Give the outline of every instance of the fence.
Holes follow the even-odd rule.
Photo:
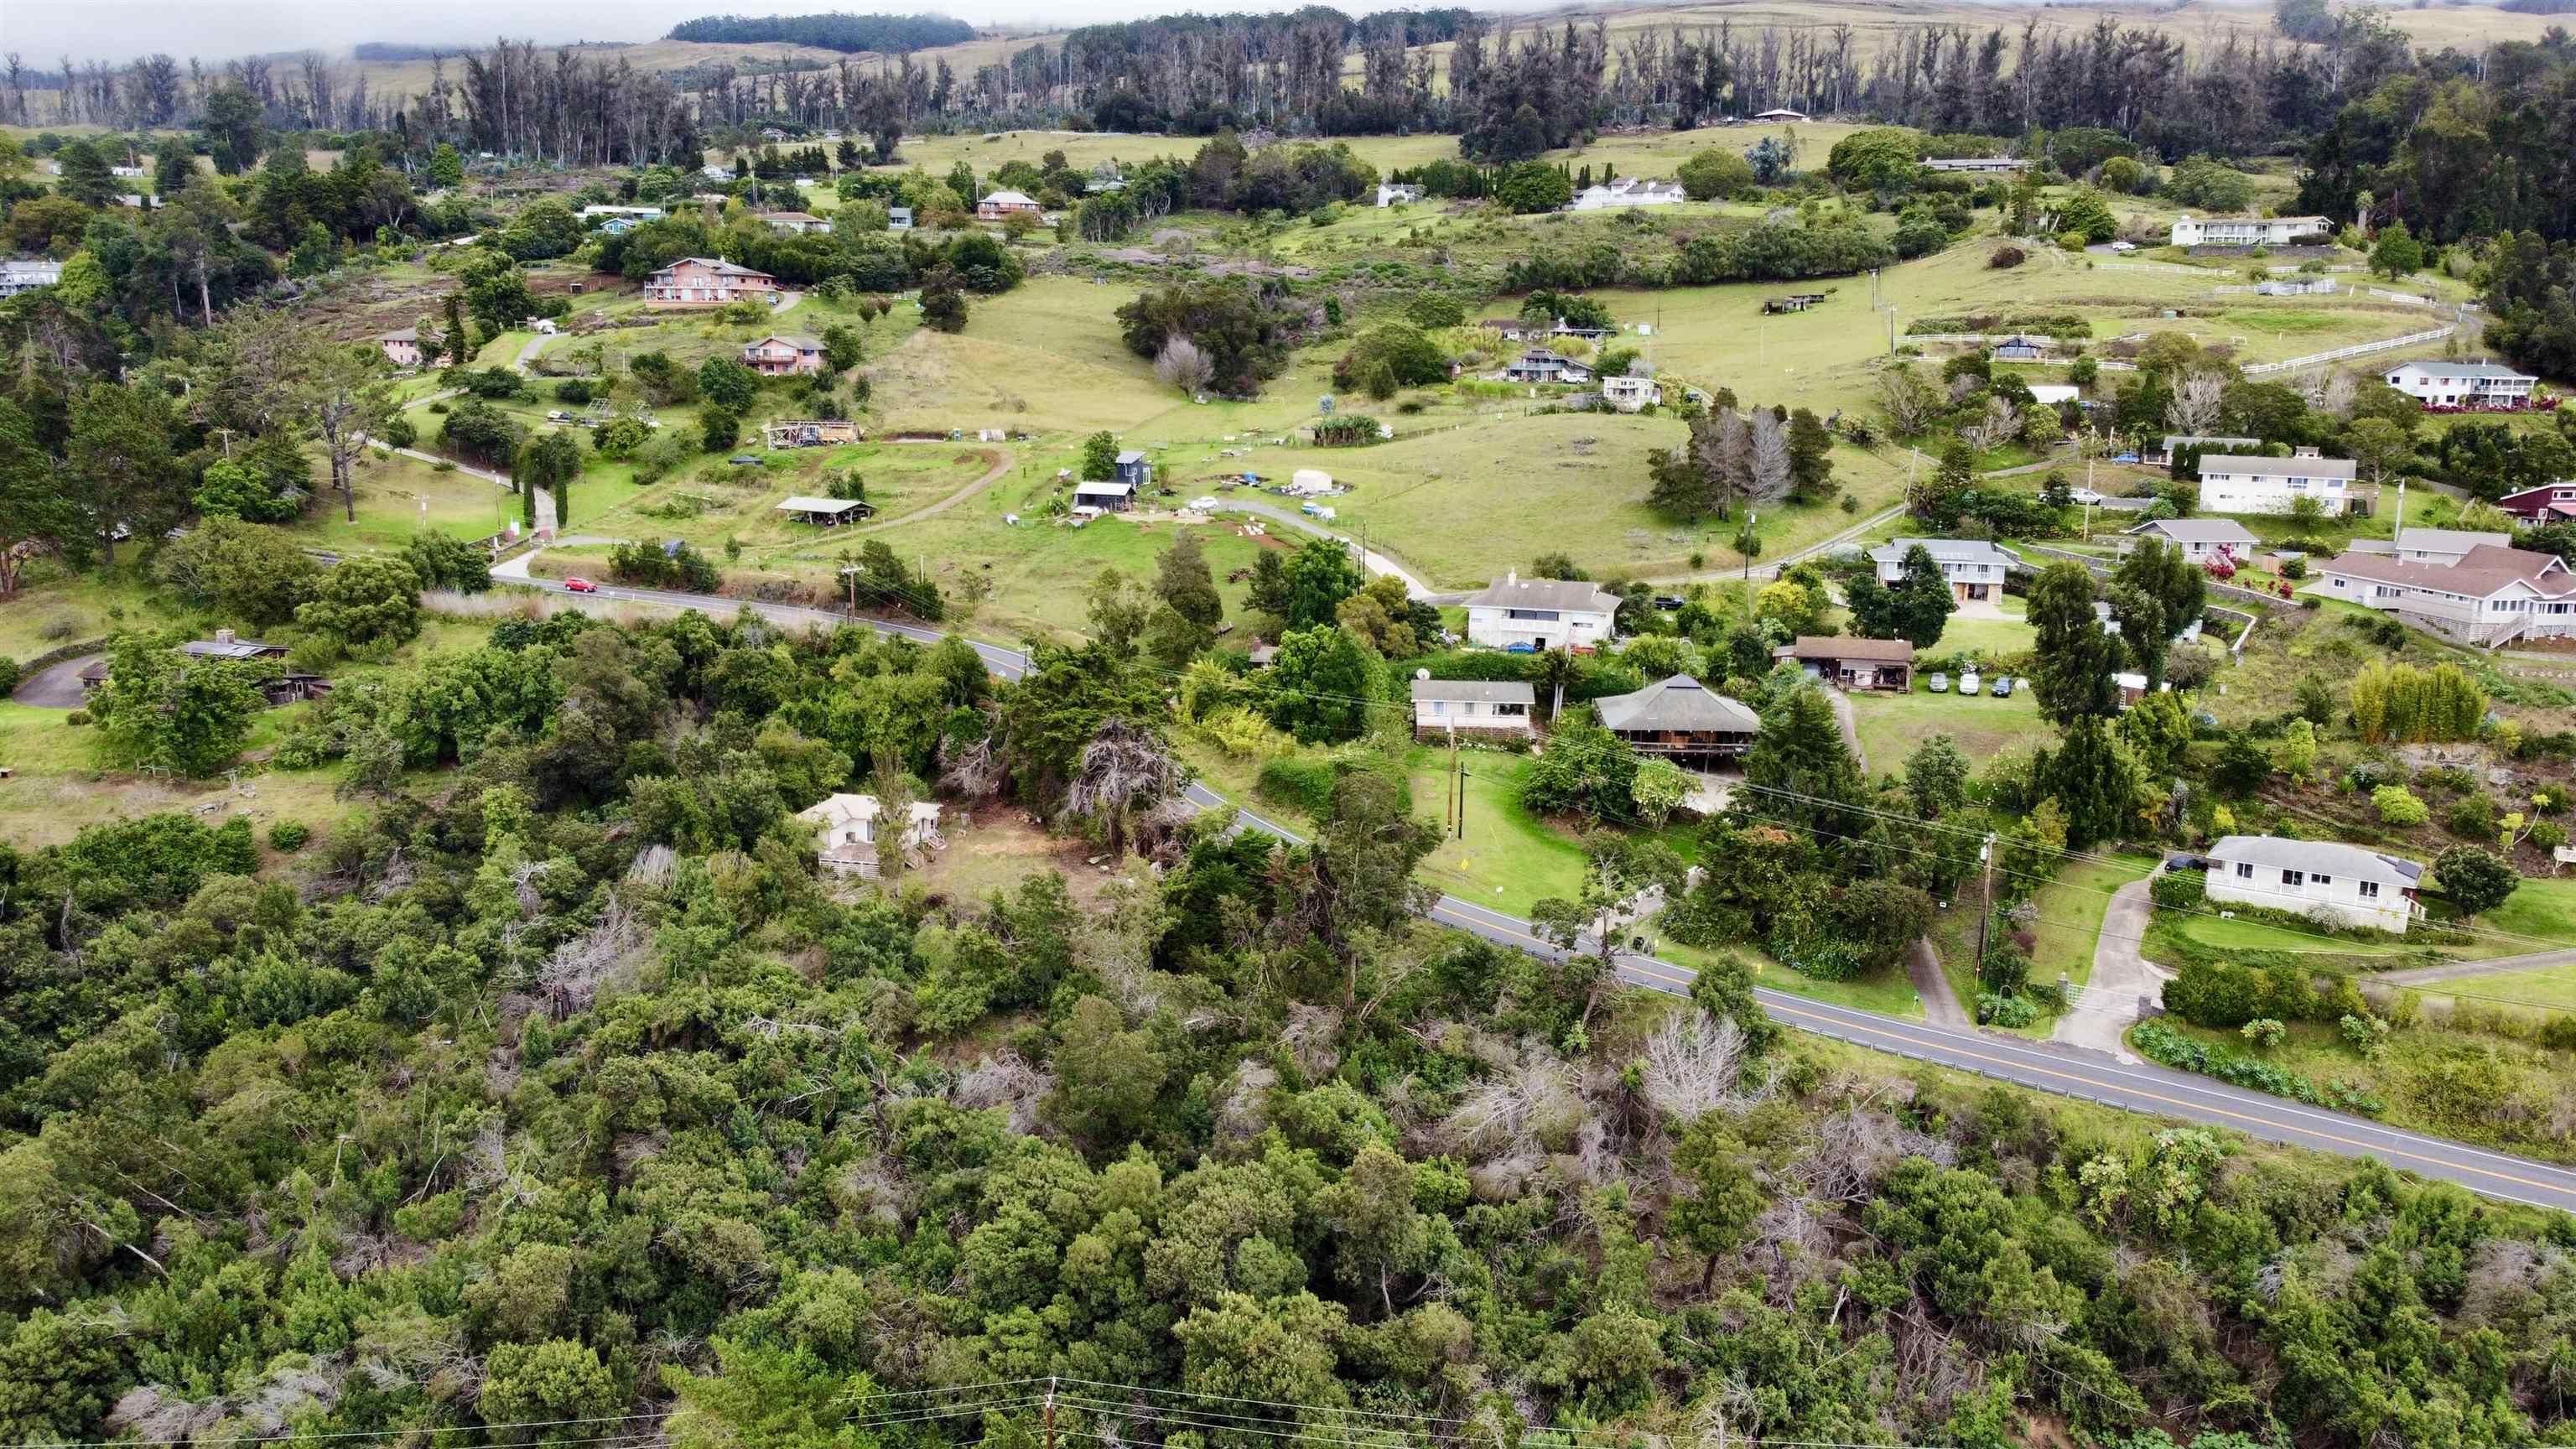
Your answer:
[[[2101,262],[2093,265],[2099,270],[2154,272],[2204,277],[2225,274],[2215,269],[2192,267],[2161,263]]]
[[[2426,306],[2435,305],[2430,298],[2413,294],[2398,293],[2374,287],[2365,289],[2367,295],[2374,298],[2413,305]]]
[[[2322,353],[2277,362],[2251,365],[2243,369],[2245,375],[2251,377],[2305,369],[2346,358],[2417,345],[2451,336],[2458,331],[2456,325],[2447,324],[2434,329],[2380,341],[2354,345]]]

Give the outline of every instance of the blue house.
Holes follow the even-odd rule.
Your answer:
[[[1128,450],[1118,453],[1115,462],[1115,480],[1141,489],[1152,484],[1153,470],[1151,463],[1141,451]]]

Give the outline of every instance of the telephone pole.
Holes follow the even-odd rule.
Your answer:
[[[1978,936],[1977,969],[1981,974],[1988,949],[1988,935],[1991,918],[1991,883],[1994,849],[1998,836],[1989,832],[1980,846],[1981,875],[1979,932]]]
[[[1448,728],[1450,748],[1449,767],[1445,781],[1448,794],[1444,824],[1454,825],[1458,815],[1459,794],[1457,774],[1459,766],[1457,739],[1454,722]]]
[[[1056,1449],[1056,1377],[1050,1376],[1049,1386],[1044,1404],[1044,1430],[1045,1440],[1044,1449]]]

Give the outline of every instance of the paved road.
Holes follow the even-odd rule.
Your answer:
[[[2109,1054],[2128,1064],[2138,1060],[2125,1048],[2124,1033],[2139,1018],[2139,999],[2156,988],[2166,975],[2144,959],[2139,946],[2146,934],[2151,912],[2150,882],[2139,879],[2117,888],[2107,905],[2089,980],[2074,1008],[2060,1016],[2052,1034],[2056,1042]]]
[[[105,656],[94,654],[61,661],[41,670],[22,681],[12,696],[14,702],[34,707],[67,710],[78,708],[84,703],[85,691],[79,678],[80,672]]]
[[[1771,1014],[1792,1027],[1868,1048],[2112,1107],[2234,1129],[2260,1139],[2353,1157],[2371,1157],[2428,1178],[2450,1181],[2492,1198],[2576,1213],[2576,1171],[2481,1149],[2229,1086],[2214,1079],[2146,1064],[2124,1064],[2101,1053],[1925,1022],[1913,1022],[1759,987],[1755,994]],[[801,606],[753,603],[657,590],[604,588],[598,594],[570,596],[586,608],[632,603],[728,614],[743,606],[774,622],[831,625],[854,622],[845,615]],[[1565,953],[1536,937],[1527,921],[1457,897],[1441,896],[1430,913],[1434,920],[1504,945],[1555,959]],[[1685,996],[1696,973],[1690,968],[1644,955],[1619,951],[1612,960],[1623,984]],[[1202,785],[1192,785],[1186,798],[1203,811],[1234,809],[1238,825],[1296,842],[1298,834],[1250,809],[1237,809]],[[969,641],[987,666],[1006,679],[1025,673],[1027,657],[1015,649]],[[931,626],[859,619],[881,632],[933,643],[944,635]],[[537,580],[529,586],[561,593],[561,584]]]
[[[2576,965],[2576,949],[2555,949],[2520,955],[2383,973],[2367,978],[2375,983],[2400,986],[2425,986],[2452,980]]]

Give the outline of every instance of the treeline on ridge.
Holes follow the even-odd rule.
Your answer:
[[[694,42],[795,44],[839,51],[899,53],[973,40],[973,26],[950,17],[928,13],[901,15],[876,13],[856,14],[836,12],[794,16],[706,16],[677,23],[668,33],[668,39]]]

